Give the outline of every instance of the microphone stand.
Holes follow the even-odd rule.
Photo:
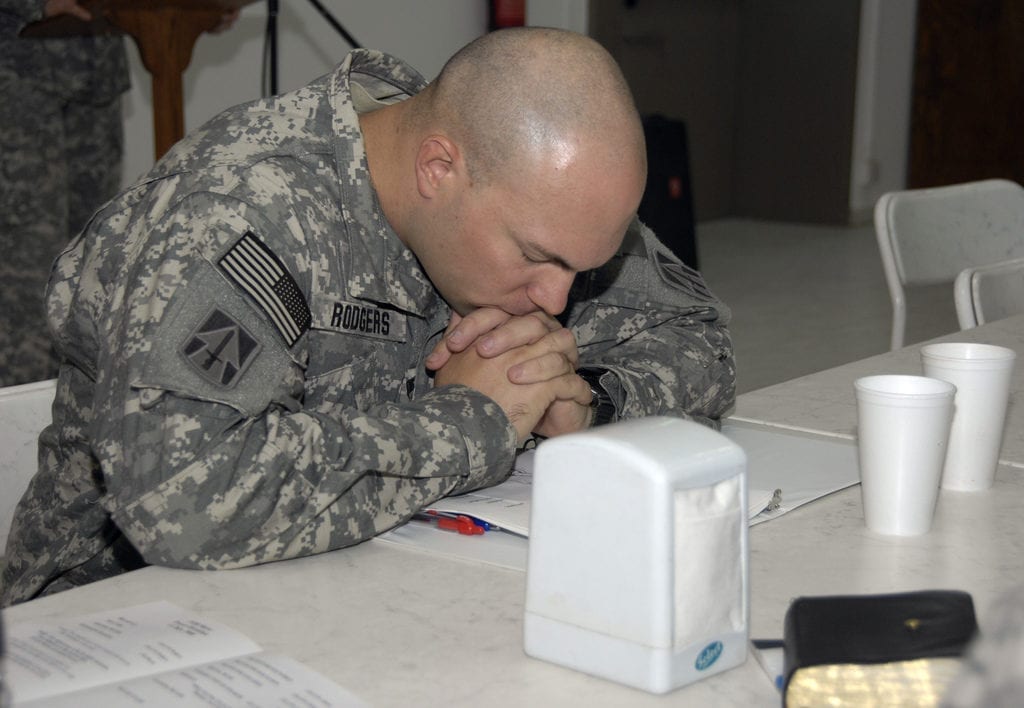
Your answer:
[[[356,40],[344,27],[322,4],[319,0],[308,0],[321,15],[352,48],[360,48],[361,45]]]
[[[268,0],[268,8],[265,40],[263,82],[265,96],[277,94],[278,78],[278,48],[277,34],[278,0]],[[308,0],[311,4],[328,23],[352,48],[361,48],[360,44],[332,14],[327,10],[319,0]]]
[[[266,25],[263,64],[262,87],[264,97],[277,94],[278,74],[277,41],[278,37],[277,30],[278,0],[268,0],[267,18]]]

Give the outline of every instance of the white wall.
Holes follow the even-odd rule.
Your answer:
[[[916,0],[863,0],[850,197],[851,213],[864,217],[883,192],[905,187]],[[404,0],[321,0],[325,6],[361,44],[401,56],[431,79],[454,51],[486,30],[487,5],[479,0],[432,0],[423,3]],[[200,36],[184,78],[186,130],[194,128],[228,106],[258,98],[262,90],[261,70],[267,4],[261,0],[246,7],[235,26],[225,34]],[[279,92],[293,89],[332,69],[349,48],[307,0],[281,0],[279,20]],[[153,165],[151,79],[142,66],[133,43],[128,41],[133,86],[125,101],[126,154],[123,182],[129,185]],[[528,24],[563,27],[587,33],[590,0],[527,0]]]
[[[404,0],[322,0],[322,4],[362,46],[384,50],[408,61],[429,79],[433,78],[451,54],[487,29],[487,5],[479,0],[431,0],[427,3]],[[191,63],[184,76],[184,95],[186,132],[227,107],[261,96],[261,72],[267,4],[261,1],[247,6],[232,29],[220,35],[203,35],[197,40]],[[350,48],[307,0],[281,0],[278,20],[279,92],[290,91],[331,70]],[[123,183],[130,184],[153,165],[153,138],[150,76],[141,65],[134,43],[128,40],[133,86],[125,101],[126,146]]]
[[[543,27],[556,27],[570,30],[584,34],[588,34],[589,26],[589,0],[526,0],[526,16],[528,25]]]
[[[850,189],[850,212],[853,223],[869,221],[875,203],[885,192],[904,189],[906,185],[915,38],[917,0],[862,0],[858,60],[858,73],[852,151]]]

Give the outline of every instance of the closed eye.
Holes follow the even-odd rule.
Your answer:
[[[527,239],[520,242],[520,248],[523,258],[529,262],[539,264],[552,263],[567,271],[578,272],[578,269],[575,268],[560,256],[550,251],[536,242]]]
[[[553,263],[564,270],[571,270],[572,273],[578,273],[578,270],[570,265],[561,257],[536,244],[527,244],[528,251],[524,249],[520,249],[523,258],[531,263]]]

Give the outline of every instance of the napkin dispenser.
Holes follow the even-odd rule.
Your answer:
[[[746,659],[749,619],[746,456],[742,449],[723,435],[703,425],[677,418],[653,417],[611,424],[545,441],[537,449],[534,468],[523,642],[528,655],[654,693],[663,693],[743,663]]]

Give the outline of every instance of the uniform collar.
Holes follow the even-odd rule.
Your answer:
[[[358,49],[351,52],[333,73],[330,83],[330,97],[333,113],[334,152],[340,182],[343,216],[350,251],[347,259],[349,272],[345,286],[349,296],[386,304],[423,316],[437,309],[439,295],[420,266],[415,256],[400,240],[385,220],[370,179],[363,138],[354,104],[351,85],[357,84],[373,99],[387,103],[406,98],[422,90],[426,84],[422,76],[404,62],[378,51]]]

